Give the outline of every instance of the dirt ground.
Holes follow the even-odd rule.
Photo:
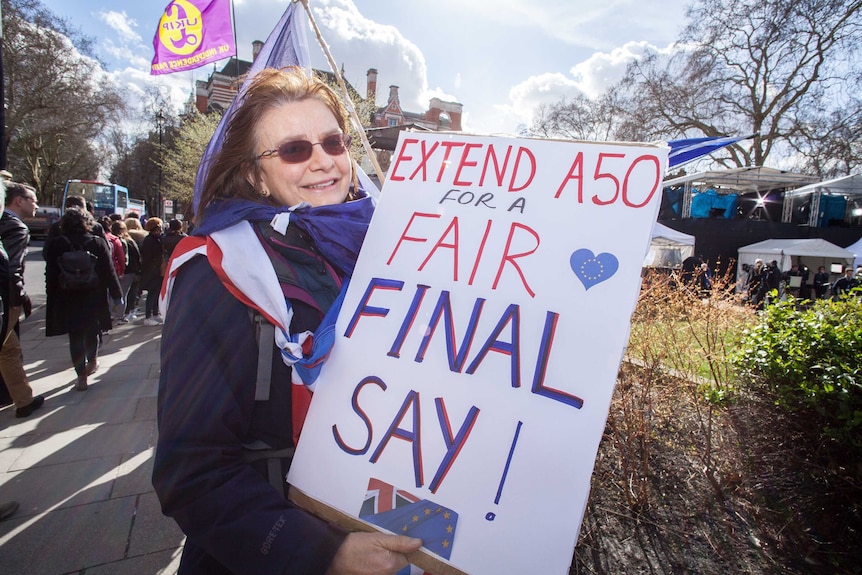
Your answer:
[[[768,398],[751,389],[730,406],[710,410],[707,404],[695,400],[690,388],[675,379],[656,383],[631,373],[621,373],[594,471],[590,498],[569,574],[758,574],[862,574],[862,456],[838,449],[822,439],[804,415],[791,416],[775,407]]]

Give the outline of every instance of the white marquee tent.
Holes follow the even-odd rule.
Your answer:
[[[678,268],[686,258],[694,255],[695,249],[695,237],[673,229],[660,223],[656,222],[653,229],[650,247],[643,264],[644,267],[655,267]]]
[[[842,271],[845,266],[852,266],[855,257],[853,252],[825,240],[817,238],[815,239],[771,239],[744,246],[738,250],[737,273],[738,278],[746,277],[742,269],[743,264],[754,265],[756,259],[762,259],[765,265],[774,260],[778,262],[778,266],[781,271],[788,271],[793,264],[800,264],[805,266],[810,270],[809,283],[820,266],[824,266],[827,272],[833,272],[833,280],[841,272],[837,267],[833,269],[833,264],[840,265]]]

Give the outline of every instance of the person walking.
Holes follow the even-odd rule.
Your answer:
[[[175,219],[169,221],[168,231],[162,239],[164,261],[167,262],[171,257],[176,246],[184,238],[188,235],[182,232],[182,221]]]
[[[3,336],[3,346],[0,350],[0,372],[16,407],[16,417],[21,418],[27,417],[44,404],[44,396],[34,395],[23,366],[23,355],[18,335],[19,315],[23,312],[26,319],[32,313],[31,302],[24,286],[24,263],[30,238],[29,230],[22,218],[34,216],[38,206],[35,189],[25,184],[10,182],[5,185],[5,207],[0,218],[0,239],[8,256],[9,294],[8,315]]]
[[[147,296],[145,304],[145,316],[144,325],[149,326],[161,325],[162,320],[159,310],[158,299],[162,281],[164,256],[162,241],[162,219],[154,217],[147,220],[145,227],[148,233],[147,237],[144,239],[141,251],[141,264],[142,268],[140,288],[147,291]]]
[[[122,243],[111,231],[112,221],[107,216],[98,220],[103,232],[103,236],[111,249],[112,261],[114,268],[119,279],[124,275],[126,263],[127,255]]]
[[[124,324],[134,319],[133,312],[135,306],[129,307],[132,301],[136,302],[141,276],[141,259],[140,250],[137,244],[129,234],[124,221],[118,220],[112,223],[112,233],[118,237],[126,254],[125,274],[120,279],[123,297],[126,302],[123,315],[119,321]]]
[[[87,211],[70,207],[61,218],[61,235],[50,240],[44,247],[46,254],[46,294],[48,302],[46,317],[46,337],[68,334],[71,359],[77,377],[75,387],[79,391],[88,390],[88,377],[98,370],[98,350],[100,333],[111,329],[111,315],[107,295],[113,299],[115,307],[122,305],[121,287],[113,263],[110,249],[104,238],[92,233],[98,225]],[[85,250],[94,256],[93,268],[97,277],[92,285],[76,289],[64,288],[61,279],[60,257],[67,252]]]

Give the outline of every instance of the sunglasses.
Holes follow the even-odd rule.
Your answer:
[[[286,142],[280,145],[275,149],[269,150],[264,152],[257,157],[259,159],[271,157],[276,155],[280,158],[282,162],[290,164],[301,163],[310,159],[312,155],[313,146],[320,145],[327,154],[333,156],[337,156],[345,153],[349,147],[352,139],[350,135],[346,134],[334,134],[326,137],[320,142],[312,143],[306,140],[299,140]]]

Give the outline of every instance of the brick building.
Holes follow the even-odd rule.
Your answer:
[[[362,118],[371,145],[377,152],[378,162],[384,171],[388,169],[392,151],[395,147],[399,132],[407,129],[425,131],[461,131],[462,103],[448,102],[435,97],[430,100],[428,109],[422,113],[404,110],[400,103],[398,86],[391,85],[386,105],[374,108],[370,118]],[[194,107],[201,113],[226,110],[235,96],[241,83],[251,66],[252,62],[233,57],[219,70],[213,70],[208,79],[196,81],[195,91],[186,108]],[[368,69],[366,77],[366,100],[377,102],[377,69]],[[334,73],[316,70],[315,74],[332,85],[338,85]],[[257,57],[264,43],[256,40],[253,44],[253,58]],[[346,87],[358,101],[362,96],[346,81]],[[370,166],[363,165],[367,172]]]

